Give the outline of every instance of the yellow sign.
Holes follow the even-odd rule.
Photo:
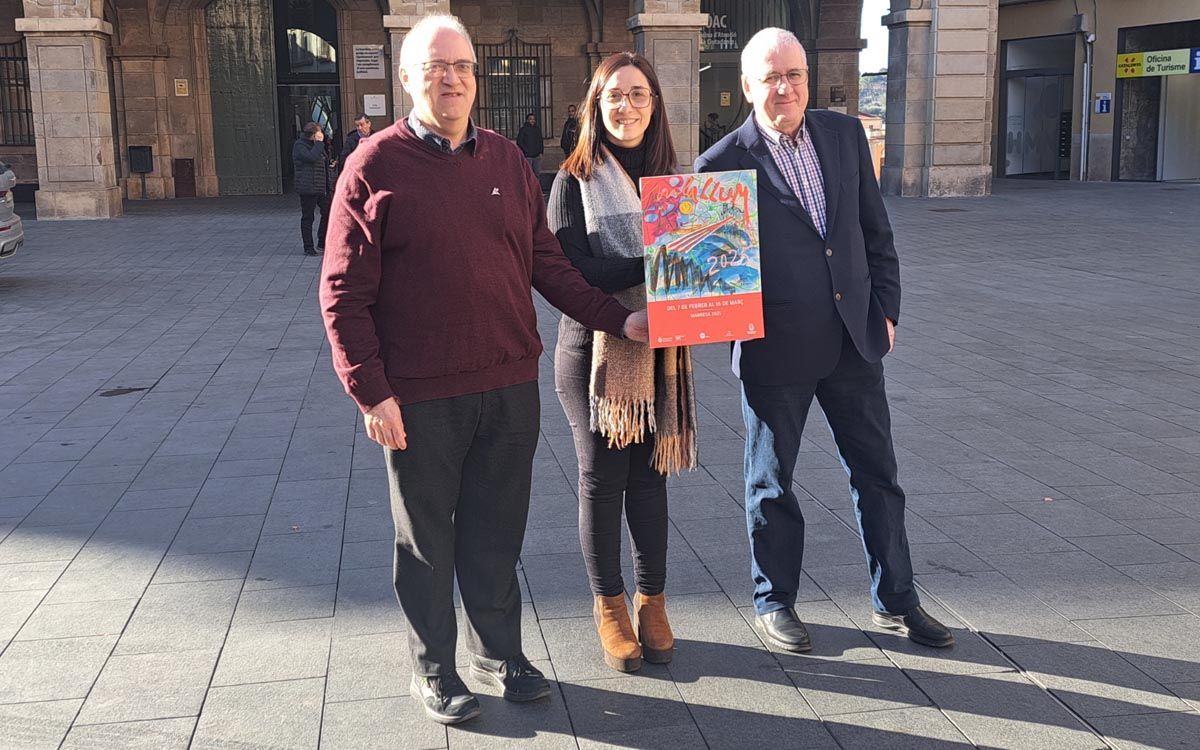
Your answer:
[[[176,78],[174,81],[174,92],[176,97],[184,97],[189,96],[189,83],[188,79],[180,78]]]
[[[1191,49],[1175,49],[1157,51],[1119,54],[1117,58],[1116,78],[1154,77],[1168,75],[1188,74],[1190,70]]]
[[[1128,53],[1118,55],[1116,77],[1119,78],[1143,77],[1144,53]]]
[[[720,107],[727,107],[731,106],[731,92],[727,91],[721,91],[720,94]]]

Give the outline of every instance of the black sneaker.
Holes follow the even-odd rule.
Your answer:
[[[954,645],[955,639],[950,630],[918,606],[902,614],[892,614],[875,611],[873,615],[873,622],[880,627],[896,631],[917,643],[936,648],[944,648]]]
[[[314,256],[318,255],[317,251],[312,248],[304,248],[304,255],[309,256]]]
[[[490,682],[502,688],[504,699],[515,702],[528,702],[548,697],[551,693],[551,687],[543,673],[533,666],[524,655],[502,661],[471,655],[469,669],[471,674],[478,679]]]
[[[447,725],[461,723],[478,716],[481,712],[477,698],[472,694],[457,674],[453,674],[427,677],[414,674],[410,683],[410,693],[424,708],[426,713],[433,721]]]

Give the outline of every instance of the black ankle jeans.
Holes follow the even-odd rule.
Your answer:
[[[593,596],[615,596],[625,591],[621,570],[621,518],[624,511],[632,543],[637,590],[646,595],[661,594],[665,585],[668,524],[666,478],[649,466],[655,443],[652,434],[646,442],[619,451],[608,448],[607,439],[589,430],[589,390],[591,350],[560,343],[555,352],[555,373],[556,391],[572,430],[579,466],[579,536]]]

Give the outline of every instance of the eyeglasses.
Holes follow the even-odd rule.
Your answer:
[[[809,69],[794,69],[787,71],[785,75],[774,71],[759,80],[762,84],[771,89],[777,89],[782,81],[786,80],[787,83],[792,86],[798,86],[805,85],[808,81]]]
[[[628,99],[630,106],[639,109],[647,108],[651,103],[655,95],[645,88],[635,88],[627,93],[617,89],[610,89],[601,93],[598,100],[612,107],[619,107],[624,100]]]
[[[433,79],[442,79],[451,67],[458,78],[474,78],[478,68],[477,64],[471,61],[460,61],[450,62],[439,60],[431,60],[420,65],[427,76]]]

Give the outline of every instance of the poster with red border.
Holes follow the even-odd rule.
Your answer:
[[[753,170],[641,177],[647,304],[651,346],[655,348],[692,345],[761,338],[763,333],[756,174]]]

